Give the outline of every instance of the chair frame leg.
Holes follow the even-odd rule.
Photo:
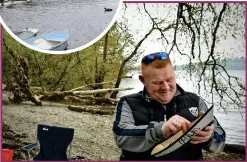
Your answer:
[[[71,149],[72,145],[71,147],[72,144],[70,144],[69,148],[69,152],[68,159],[72,158],[70,157],[71,153]]]

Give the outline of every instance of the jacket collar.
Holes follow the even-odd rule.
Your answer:
[[[142,98],[147,101],[149,102],[153,100],[156,100],[152,98],[148,93],[145,87],[144,88],[142,92]],[[175,96],[177,96],[184,93],[185,92],[177,83],[176,86],[176,91]]]

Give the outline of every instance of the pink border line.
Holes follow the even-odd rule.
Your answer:
[[[191,3],[245,3],[245,10],[246,10],[247,6],[247,3],[243,1],[123,1],[123,3],[184,3],[182,2]],[[0,63],[0,70],[1,74],[0,78],[1,82],[0,86],[1,92],[0,91],[1,103],[1,109],[0,114],[1,120],[2,122],[2,73],[3,75],[2,68],[2,57],[3,53],[2,48],[2,41],[3,37],[2,28],[3,30],[1,23],[0,26],[0,56],[1,54]],[[0,126],[1,139],[0,137],[1,146],[0,147],[2,151],[2,123]],[[245,32],[247,31],[247,24],[246,26],[247,20],[247,12],[245,11]],[[246,40],[247,39],[246,32],[245,35],[245,52],[247,51],[247,47]],[[2,160],[2,153],[0,153],[0,156]],[[245,79],[247,80],[247,75],[246,73]],[[247,115],[245,112],[245,116],[247,120]],[[247,123],[245,126],[245,127],[247,131]],[[247,60],[245,60],[246,62],[246,66],[247,64]],[[245,137],[245,143],[246,141],[246,135]],[[247,88],[247,84],[245,81],[246,86]],[[245,156],[247,156],[247,151],[246,154]],[[111,162],[115,162],[113,161],[108,161]],[[246,100],[246,104],[247,106],[247,102]],[[96,160],[93,161],[97,162]],[[102,162],[104,162],[103,160]]]
[[[3,75],[2,68],[2,51],[3,53],[2,48],[2,43],[3,45],[2,41],[3,37],[2,36],[2,26],[0,22],[0,57],[1,55],[0,62],[0,74],[1,72],[0,78],[1,82],[0,86],[1,92],[0,91],[1,108],[0,112],[1,122],[0,128],[1,138],[0,140],[1,144],[0,149],[1,147],[1,153],[2,151],[2,123],[3,125],[2,118],[2,73]],[[1,157],[2,160],[2,152],[0,157]]]
[[[123,3],[246,3],[246,1],[143,1],[139,0],[141,1],[123,1]]]
[[[245,3],[245,57],[246,55],[245,60],[246,64],[245,65],[245,87],[247,87],[247,83],[246,82],[247,78],[246,74],[247,76],[246,72],[247,58],[246,60],[247,54],[247,46],[246,42],[247,38],[246,34],[247,30],[247,24],[246,26],[247,18],[247,13],[246,9],[247,7],[247,3]],[[247,124],[246,121],[245,122],[245,147],[247,144],[247,140],[246,142],[247,138],[246,138],[247,136],[246,132],[247,128]],[[245,97],[245,99],[245,109],[246,109],[247,102]],[[247,115],[245,110],[245,119],[246,120],[247,119]],[[246,151],[245,154],[245,162],[247,158],[246,159],[247,153]]]

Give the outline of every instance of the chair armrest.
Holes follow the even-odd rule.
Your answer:
[[[31,143],[33,144],[29,144],[23,147],[23,151],[24,150],[28,151],[33,149],[36,147],[37,147],[38,143]]]
[[[77,156],[75,157],[70,158],[68,159],[72,161],[76,161],[81,160],[86,158],[83,156]]]

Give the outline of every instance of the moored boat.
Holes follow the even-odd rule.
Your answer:
[[[18,32],[14,32],[14,34],[18,36],[20,39],[25,40],[29,39],[33,37],[37,36],[37,35],[39,31],[39,29],[31,28],[27,28],[23,30]]]
[[[29,44],[33,46],[44,50],[48,50],[59,51],[67,49],[68,43],[68,39],[69,37],[68,32],[62,31],[58,31],[60,32],[52,32],[44,34],[38,35],[35,37],[31,38],[25,41]]]

